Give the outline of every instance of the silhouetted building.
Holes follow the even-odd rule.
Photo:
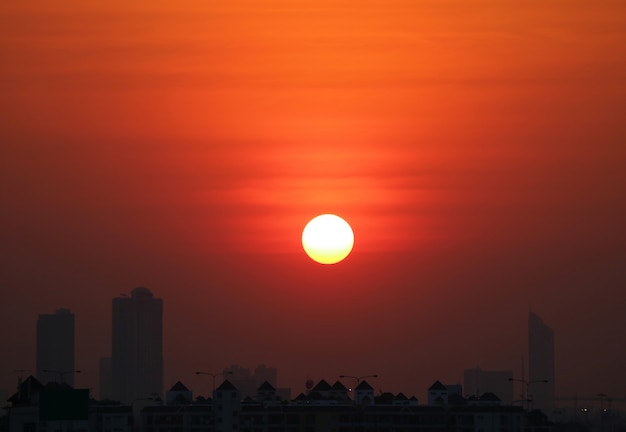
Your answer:
[[[112,362],[111,357],[102,357],[99,362],[99,396],[100,400],[108,400],[112,399]]]
[[[528,382],[530,383],[527,397],[532,400],[532,405],[534,408],[549,412],[554,408],[555,390],[555,366],[554,343],[554,333],[552,328],[545,324],[541,318],[530,311],[528,325],[528,365],[529,373]],[[547,383],[537,382],[536,381],[547,380]]]
[[[277,368],[269,367],[263,364],[260,364],[255,369],[254,376],[256,387],[258,387],[267,381],[273,388],[277,387]]]
[[[223,370],[224,374],[229,373],[228,380],[234,387],[236,387],[241,394],[242,398],[250,397],[254,397],[257,388],[256,381],[249,368],[242,367],[236,364],[232,364],[231,366]]]
[[[513,371],[486,371],[478,368],[468,369],[464,371],[464,382],[463,386],[466,396],[479,396],[487,392],[495,394],[504,404],[510,404],[513,402],[514,388],[514,382],[509,379],[513,378]]]
[[[282,388],[277,386],[277,369],[261,364],[256,367],[254,373],[251,373],[250,369],[242,367],[234,363],[230,367],[223,369],[224,377],[228,377],[228,379],[238,390],[241,394],[242,398],[252,398],[256,397],[258,387],[267,381],[276,391],[278,397],[285,399],[291,399],[291,388]]]
[[[374,390],[372,386],[367,383],[367,381],[363,380],[355,387],[355,405],[366,406],[374,403]]]
[[[383,393],[375,397],[372,387],[363,381],[354,389],[361,394],[360,404],[347,398],[347,388],[340,383],[331,386],[323,379],[316,385],[312,385],[309,394],[301,394],[291,402],[276,399],[276,389],[268,382],[262,383],[256,391],[256,397],[242,399],[238,389],[227,380],[218,387],[212,400],[201,400],[185,404],[177,402],[170,404],[148,406],[141,410],[142,423],[146,432],[196,431],[252,432],[271,431],[283,432],[380,431],[527,432],[551,432],[550,426],[545,422],[531,424],[521,406],[502,406],[495,395],[486,393],[479,399],[470,402],[456,394],[456,385],[450,386],[450,397],[459,399],[458,403],[441,406],[420,406],[414,397],[409,398],[403,394]],[[343,395],[338,400],[333,397],[335,391]]]
[[[122,297],[114,298],[112,302],[112,352],[111,361],[112,383],[112,398],[130,404],[133,400],[157,396],[161,399],[163,392],[163,369],[162,326],[163,304],[162,299],[153,298],[151,291],[143,287],[138,287],[133,290],[130,297]]]
[[[19,383],[17,392],[6,401],[8,405],[2,407],[6,413],[4,418],[0,418],[0,430],[10,432],[40,432],[100,431],[130,432],[137,429],[132,429],[133,421],[131,406],[122,406],[117,404],[101,403],[89,399],[89,389],[72,389],[65,383],[51,382],[44,386],[35,378],[31,376]]]
[[[438,380],[428,388],[428,406],[446,406],[450,404],[454,404],[457,399],[462,398],[462,386],[458,384],[449,384],[445,385]]]
[[[166,405],[182,405],[192,403],[193,397],[192,391],[187,388],[182,382],[178,381],[166,392]]]
[[[65,383],[73,387],[74,383],[75,357],[75,318],[69,309],[60,308],[53,314],[43,314],[39,315],[37,323],[36,359],[37,379],[44,385],[50,382]]]
[[[215,418],[214,431],[221,432],[230,432],[239,429],[239,415],[241,408],[241,394],[235,386],[226,379],[214,392],[214,402]]]

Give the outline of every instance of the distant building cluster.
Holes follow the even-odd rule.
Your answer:
[[[264,383],[269,383],[276,391],[279,396],[284,399],[289,399],[292,391],[288,388],[278,388],[277,383],[277,379],[278,373],[276,368],[265,366],[267,365],[258,365],[252,374],[250,369],[242,367],[236,364],[234,364],[222,370],[221,375],[227,378],[233,385],[237,387],[243,398],[247,397],[251,397],[255,395],[259,387]]]
[[[112,299],[112,335],[111,356],[100,359],[100,399],[109,399],[129,403],[135,399],[153,396],[163,397],[163,299],[154,298],[151,291],[143,287],[139,287],[132,290],[130,295]],[[58,309],[55,314],[40,314],[37,324],[37,379],[44,384],[51,382],[63,383],[73,386],[75,374],[81,372],[75,369],[75,322],[74,315],[67,309]]]
[[[193,398],[192,392],[182,382],[177,382],[166,394],[165,401],[157,399],[138,405],[89,400],[86,392],[71,389],[67,384],[50,383],[44,386],[35,377],[28,377],[9,401],[11,404],[3,421],[1,431],[21,431],[132,432],[136,431],[153,432],[260,432],[264,431],[283,432],[415,431],[490,432],[550,432],[552,428],[546,416],[537,411],[529,413],[520,406],[504,405],[492,392],[466,398],[462,396],[459,385],[448,387],[437,381],[428,389],[429,403],[421,406],[415,396],[408,397],[403,394],[381,393],[377,395],[367,381],[361,381],[352,392],[339,381],[331,385],[323,379],[305,393],[300,394],[292,400],[285,400],[279,396],[276,388],[266,381],[257,388],[254,395],[243,397],[239,389],[226,379],[214,390],[212,398]],[[63,408],[63,401],[72,406]]]
[[[292,399],[290,389],[277,387],[277,369],[263,365],[258,365],[254,371],[234,364],[219,373],[195,372],[209,376],[212,390],[211,398],[195,397],[182,382],[178,382],[163,395],[163,302],[144,287],[137,287],[129,295],[112,299],[112,336],[111,355],[100,360],[100,392],[98,401],[85,389],[74,389],[74,352],[75,316],[67,309],[58,309],[55,314],[41,314],[37,322],[37,374],[18,382],[17,392],[9,398],[6,413],[0,420],[0,432],[62,432],[71,431],[134,432],[138,431],[155,432],[271,431],[280,432],[355,431],[432,431],[495,432],[550,431],[550,426],[541,411],[550,412],[555,406],[554,332],[535,314],[530,312],[528,324],[528,377],[514,378],[513,371],[491,371],[478,368],[464,370],[464,384],[443,384],[437,380],[428,390],[428,401],[421,405],[415,397],[389,393],[376,394],[366,380],[356,379],[354,388],[347,388],[342,382],[308,381],[306,391]],[[518,399],[514,394],[515,384],[522,389]]]

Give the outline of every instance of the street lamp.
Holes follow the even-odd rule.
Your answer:
[[[215,381],[217,376],[229,375],[233,375],[233,371],[227,371],[219,373],[206,372],[200,371],[196,371],[195,374],[198,375],[208,375],[212,377],[213,392],[211,397],[213,397],[213,395],[215,391]]]
[[[359,385],[360,381],[366,378],[376,378],[379,376],[376,374],[371,374],[373,375],[361,376],[341,375],[338,377],[343,378],[351,378],[355,380],[355,388]]]
[[[514,381],[519,382],[525,384],[526,388],[526,396],[522,395],[522,399],[527,401],[527,409],[528,411],[532,411],[532,398],[529,391],[530,387],[531,384],[538,383],[547,383],[550,381],[546,379],[542,380],[529,380],[529,381],[521,379],[509,378],[508,381]]]
[[[362,380],[366,378],[376,378],[379,376],[376,374],[370,374],[372,375],[361,376],[343,375],[339,375],[340,378],[350,378],[355,380],[355,384],[354,389],[356,389],[361,381]],[[356,406],[358,404],[356,392],[354,392],[353,397],[353,402]]]
[[[607,409],[604,408],[604,401],[607,396],[605,393],[598,393],[597,395],[600,399],[600,432],[604,432],[604,428],[605,416]],[[610,403],[610,398],[609,400],[609,405]]]
[[[53,373],[58,374],[60,384],[65,382],[64,377],[66,375],[77,373],[81,373],[81,370],[63,371],[59,370],[55,370],[43,369],[42,372],[47,373]]]

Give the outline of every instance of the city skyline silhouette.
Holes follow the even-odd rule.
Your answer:
[[[119,401],[127,404],[133,400],[155,397],[162,398],[164,393],[163,347],[168,342],[163,340],[163,299],[154,298],[150,288],[136,287],[129,294],[113,298],[110,322],[115,336],[112,342],[112,353],[97,360],[99,364],[97,380],[88,385],[94,399]],[[463,378],[452,382],[464,390],[458,393],[466,397],[492,392],[505,404],[518,403],[529,409],[535,408],[551,413],[557,405],[563,407],[562,401],[580,397],[581,401],[597,399],[596,395],[574,395],[560,394],[555,391],[557,370],[554,355],[556,345],[554,331],[531,309],[528,313],[527,336],[527,352],[522,353],[522,368],[516,372],[514,365],[502,365],[498,371],[483,370],[479,367],[468,366],[456,373]],[[74,315],[67,308],[58,308],[55,314],[40,314],[37,323],[37,362],[43,383],[54,382],[72,385],[77,374],[84,371],[74,369]],[[247,368],[235,363],[210,371],[195,371],[196,380],[186,379],[198,385],[198,375],[210,375],[213,387],[226,379],[233,382],[243,397],[254,395],[260,384],[267,381],[286,399],[302,390],[302,384],[294,386],[279,385],[277,368],[258,363],[254,374]],[[47,355],[53,360],[46,360],[39,347],[46,347],[43,353],[56,352],[54,356]],[[356,379],[357,376],[339,374],[342,380]],[[361,376],[373,379],[377,383],[379,374]],[[27,370],[19,370],[21,380]],[[310,376],[303,388],[309,389]],[[615,395],[610,399],[623,400]],[[425,396],[417,392],[410,395]]]
[[[372,374],[358,376],[341,374],[333,381],[307,379],[303,391],[278,386],[279,370],[259,364],[253,372],[234,363],[219,372],[196,371],[194,375],[211,377],[211,393],[196,393],[180,380],[163,390],[163,324],[164,300],[154,296],[151,290],[142,286],[133,289],[129,294],[112,298],[111,318],[112,338],[111,357],[100,359],[100,398],[94,388],[73,388],[72,382],[79,370],[74,370],[74,315],[67,308],[58,308],[55,314],[39,314],[37,321],[37,365],[53,364],[59,369],[39,371],[44,378],[52,371],[54,378],[41,382],[31,375],[26,378],[20,377],[15,393],[7,399],[6,414],[0,417],[0,430],[14,432],[48,427],[56,422],[62,430],[97,430],[114,427],[119,430],[156,432],[174,427],[183,430],[230,431],[235,430],[316,431],[337,430],[354,431],[381,427],[385,430],[423,430],[445,426],[450,430],[522,431],[531,428],[548,432],[554,428],[572,427],[598,429],[621,427],[626,419],[622,410],[626,399],[601,393],[594,396],[576,395],[572,398],[555,395],[557,370],[554,356],[556,336],[552,328],[532,310],[528,310],[528,366],[522,364],[522,377],[516,377],[512,371],[499,370],[465,369],[463,383],[443,383],[438,379],[426,389],[427,396],[421,400],[413,394],[375,388],[380,375]],[[519,397],[514,396],[516,385],[520,390]]]
[[[213,381],[194,372],[220,373],[231,364],[249,368],[262,364],[278,369],[278,387],[300,392],[308,381],[375,374],[374,391],[413,394],[422,401],[435,380],[451,385],[464,382],[464,370],[511,371],[515,379],[543,380],[529,368],[527,315],[530,308],[553,330],[556,397],[626,397],[624,288],[626,284],[626,122],[626,63],[624,59],[626,2],[616,0],[533,2],[478,1],[288,0],[208,2],[64,0],[60,3],[0,1],[0,323],[0,394],[12,395],[19,377],[37,376],[37,316],[67,307],[75,317],[75,387],[99,392],[98,377],[112,353],[111,301],[143,285],[163,301],[163,390],[179,381],[198,394]],[[302,247],[305,224],[320,214],[336,214],[353,230],[350,255],[335,265],[313,263]]]

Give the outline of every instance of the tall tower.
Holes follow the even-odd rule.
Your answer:
[[[36,360],[37,378],[43,385],[49,382],[62,382],[74,387],[75,351],[75,318],[69,309],[61,308],[54,314],[39,314],[37,322]]]
[[[528,379],[529,385],[528,397],[532,399],[534,408],[543,410],[548,413],[554,408],[555,390],[555,365],[554,342],[554,334],[553,329],[544,323],[542,319],[531,311],[529,314],[528,329],[528,363],[529,375]],[[548,379],[547,383],[534,381],[542,381]]]
[[[134,399],[153,397],[155,394],[162,398],[163,388],[162,316],[163,308],[163,299],[153,298],[151,291],[143,287],[138,287],[132,291],[130,297],[120,297],[112,299],[112,353],[111,358],[112,398],[125,403],[132,403]]]

